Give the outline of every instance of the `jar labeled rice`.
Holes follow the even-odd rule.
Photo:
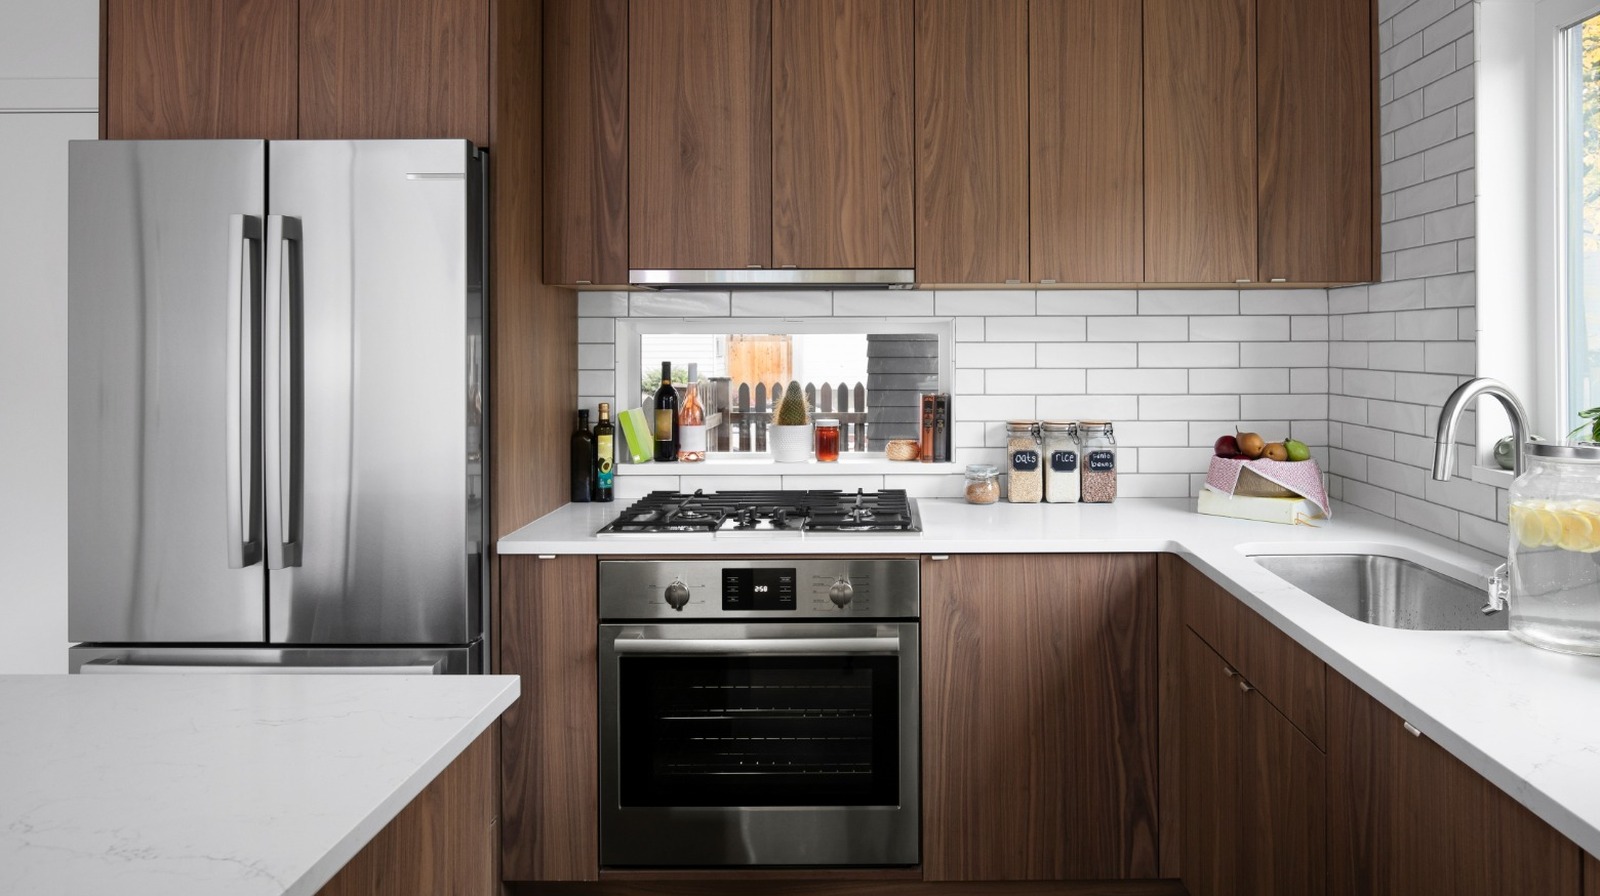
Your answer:
[[[1074,503],[1079,501],[1081,493],[1079,463],[1080,449],[1076,422],[1046,421],[1043,425],[1042,443],[1044,464],[1044,500],[1050,503]]]
[[[1010,503],[1039,503],[1043,493],[1043,477],[1042,450],[1036,423],[1032,421],[1007,421],[1007,496]]]
[[[1115,500],[1117,492],[1117,450],[1112,424],[1108,422],[1084,421],[1079,424],[1081,444],[1081,501],[1085,503],[1109,503]]]

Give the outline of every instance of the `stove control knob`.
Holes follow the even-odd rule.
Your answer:
[[[841,610],[851,603],[853,596],[853,586],[845,576],[838,576],[828,590],[829,599]]]
[[[664,592],[664,599],[669,606],[676,611],[681,611],[688,602],[690,597],[690,592],[687,586],[679,579],[674,579],[666,588]]]

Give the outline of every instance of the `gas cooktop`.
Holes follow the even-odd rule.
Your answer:
[[[722,536],[868,532],[917,534],[921,531],[920,518],[913,500],[902,490],[848,493],[839,491],[731,491],[706,493],[698,490],[691,494],[663,491],[653,492],[626,508],[617,519],[595,533],[600,536],[633,534],[698,533]]]

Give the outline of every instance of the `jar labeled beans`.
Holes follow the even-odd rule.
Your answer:
[[[1043,488],[1042,449],[1038,434],[1037,425],[1034,421],[1008,421],[1007,426],[1007,496],[1010,503],[1037,503],[1042,499]]]
[[[1050,503],[1077,503],[1081,497],[1080,474],[1080,449],[1076,422],[1046,421],[1043,425],[1044,499]]]
[[[1084,421],[1079,424],[1081,443],[1081,500],[1085,503],[1108,503],[1115,500],[1117,492],[1117,449],[1111,422]]]

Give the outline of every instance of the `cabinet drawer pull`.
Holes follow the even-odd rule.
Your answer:
[[[1287,278],[1278,277],[1280,278],[1271,278],[1270,282],[1275,283],[1283,283],[1287,282]]]
[[[1223,667],[1226,676],[1230,678],[1236,677],[1240,674],[1225,663]]]
[[[1402,724],[1405,731],[1415,737],[1420,737],[1422,733],[1420,730],[1407,721],[1402,720]]]
[[[1241,678],[1238,683],[1241,690],[1246,693],[1256,690],[1255,688],[1246,681]]]
[[[1240,279],[1236,279],[1235,282],[1237,284],[1247,284],[1253,282],[1247,278],[1242,278]]]

